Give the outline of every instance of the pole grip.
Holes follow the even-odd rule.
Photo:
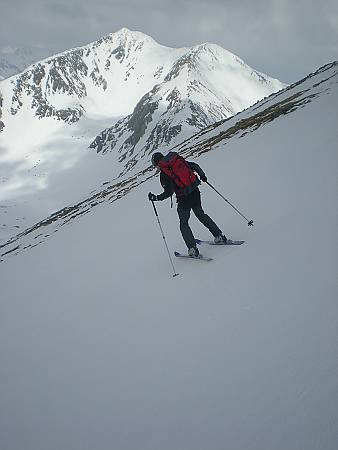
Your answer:
[[[156,216],[158,219],[158,215],[157,210],[155,206],[155,204],[153,200],[151,200],[152,205]]]

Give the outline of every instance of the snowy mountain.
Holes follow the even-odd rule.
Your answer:
[[[103,153],[115,149],[116,159],[123,163],[121,171],[127,171],[136,164],[136,156],[141,152],[148,155],[155,149],[179,142],[205,126],[232,115],[285,86],[280,82],[254,70],[233,54],[213,44],[205,44],[190,48],[173,49],[159,45],[149,36],[124,28],[89,45],[64,52],[35,64],[21,74],[0,83],[0,89],[4,95],[3,120],[6,127],[16,126],[27,120],[38,132],[42,126],[31,118],[43,119],[48,118],[71,125],[86,119],[96,121],[97,137],[92,136],[91,148]],[[101,118],[109,120],[111,126],[102,130]],[[9,132],[7,140],[9,147],[12,138]]]
[[[147,199],[147,192],[161,192],[157,175],[148,167],[128,179],[108,181],[81,201],[73,202],[1,246],[1,348],[0,385],[1,393],[0,432],[3,450],[47,448],[98,449],[201,450],[336,449],[338,411],[336,397],[338,387],[337,312],[337,177],[338,61],[323,67],[292,86],[229,119],[207,127],[177,148],[202,166],[211,182],[256,224],[252,228],[207,185],[201,186],[204,207],[229,237],[246,240],[239,248],[202,247],[203,253],[215,259],[210,263],[174,260],[179,276],[174,278],[154,212]],[[175,209],[167,201],[156,205],[170,251],[184,249]],[[192,218],[190,223],[197,237],[207,238],[209,233]],[[70,141],[64,141],[65,148],[72,150]]]
[[[279,89],[285,85],[252,69],[231,53],[213,44],[205,44],[190,48],[173,49],[159,45],[150,37],[138,32],[123,29],[86,46],[64,52],[34,64],[22,73],[0,82],[0,90],[3,94],[0,145],[4,150],[0,155],[0,200],[6,219],[0,229],[0,240],[5,239],[63,207],[65,203],[75,201],[116,176],[129,177],[146,168],[152,151],[168,148],[181,142],[206,126],[231,115]],[[32,197],[40,199],[33,210],[30,206]]]

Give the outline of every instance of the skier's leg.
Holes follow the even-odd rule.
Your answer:
[[[192,207],[194,213],[199,221],[207,228],[208,228],[212,235],[215,237],[222,235],[222,232],[213,220],[204,212],[201,203],[200,191],[197,191],[194,203]]]
[[[177,210],[180,222],[180,230],[183,238],[188,248],[189,249],[196,246],[195,239],[193,235],[192,231],[188,223],[190,216],[190,208],[184,209],[186,208],[181,208],[179,204]]]

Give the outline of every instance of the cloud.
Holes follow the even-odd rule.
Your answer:
[[[4,47],[0,49],[0,53],[4,54],[4,55],[8,54],[12,54],[16,52],[17,48],[12,48],[14,47],[6,46],[8,47]]]
[[[86,15],[86,11],[83,4],[79,4],[76,2],[62,2],[54,2],[50,4],[47,3],[43,5],[45,10],[49,15],[53,17],[53,19],[57,18],[58,16],[65,19],[74,20],[75,17],[77,21],[78,20]]]
[[[322,64],[338,58],[338,2],[334,0],[297,0],[244,0],[237,2],[230,0],[147,0],[98,0],[86,3],[81,0],[13,0],[1,7],[2,25],[0,32],[0,41],[2,46],[34,45],[41,43],[59,51],[88,43],[125,26],[148,34],[164,45],[176,47],[189,46],[204,42],[214,42],[233,52],[257,69],[289,82],[293,81]]]

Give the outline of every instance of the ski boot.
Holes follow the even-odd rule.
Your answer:
[[[199,258],[200,256],[200,254],[198,249],[195,245],[195,247],[192,247],[188,249],[188,254],[190,257]]]
[[[217,244],[226,244],[227,240],[226,236],[223,235],[223,234],[219,234],[221,235],[215,237],[214,239],[214,243]]]

